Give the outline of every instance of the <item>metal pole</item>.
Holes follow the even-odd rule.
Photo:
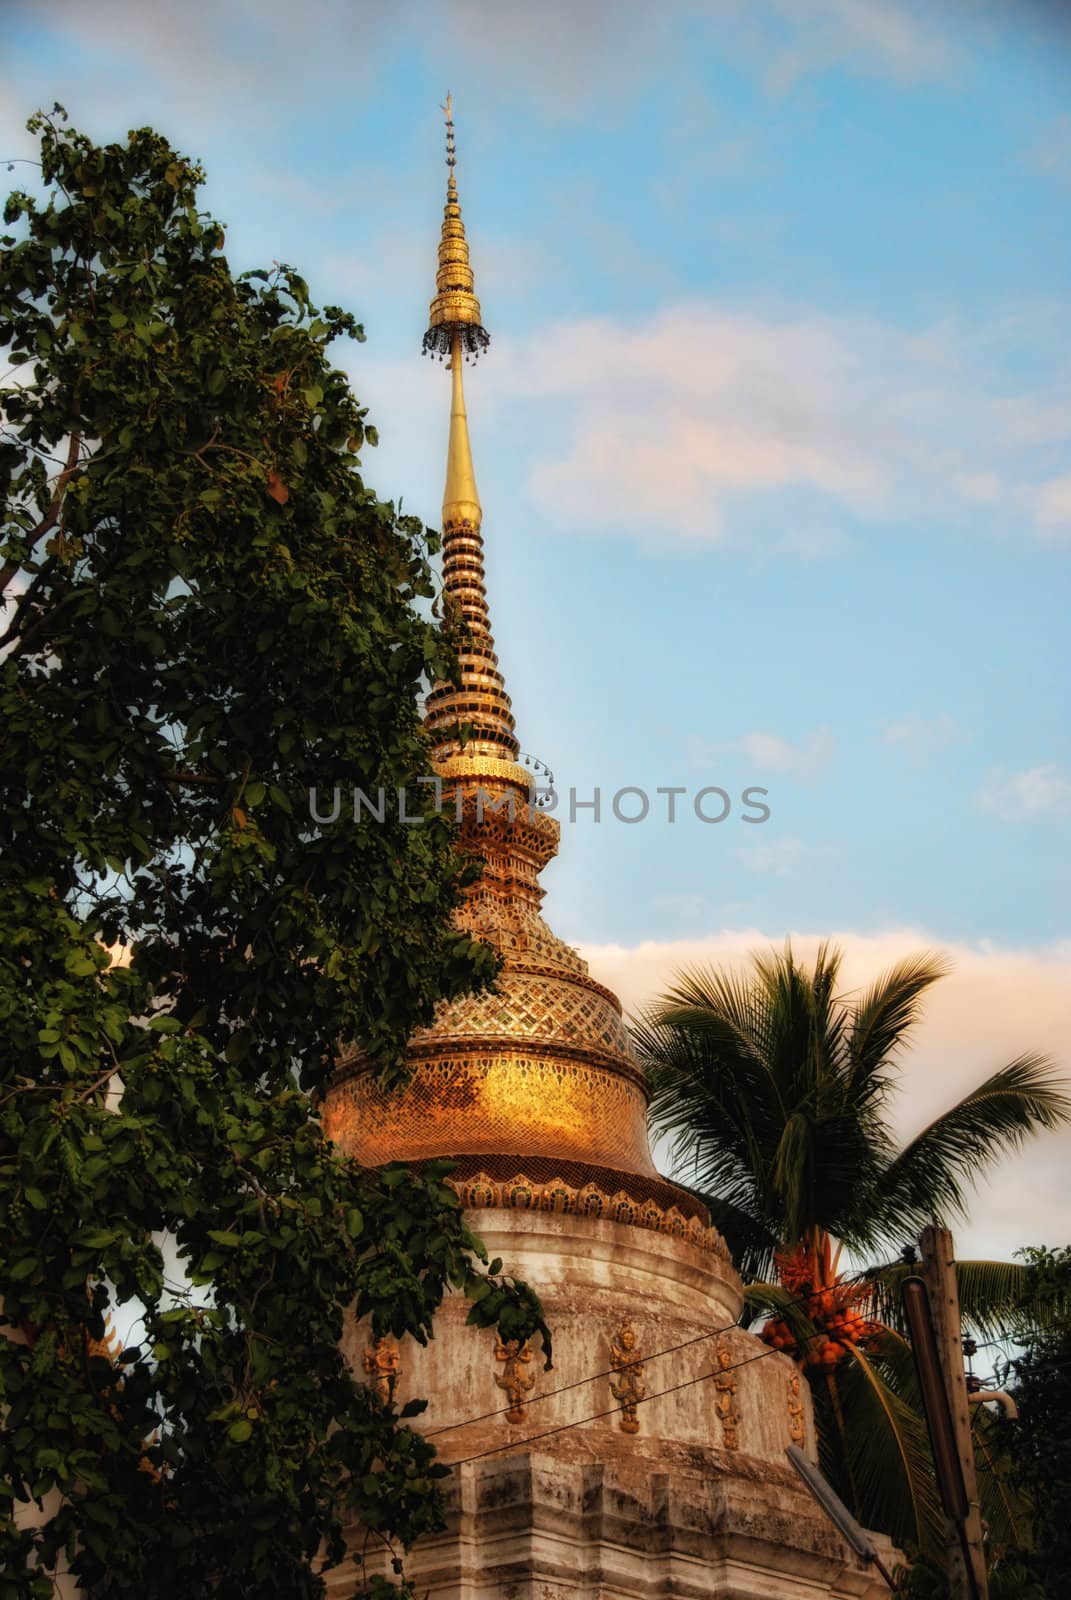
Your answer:
[[[969,1403],[964,1371],[960,1315],[952,1236],[948,1229],[934,1225],[925,1228],[921,1234],[922,1272],[927,1283],[938,1352],[967,1499],[966,1517],[959,1525],[949,1521],[947,1529],[950,1587],[950,1600],[989,1600]]]
[[[869,1532],[862,1528],[814,1463],[795,1445],[786,1448],[786,1456],[818,1504],[837,1527],[856,1554],[875,1567],[891,1591],[897,1591],[896,1581],[882,1562]]]

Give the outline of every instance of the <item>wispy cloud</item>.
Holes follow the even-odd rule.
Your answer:
[[[790,490],[813,492],[863,523],[924,517],[998,530],[1033,529],[1050,537],[1067,510],[1063,469],[1071,459],[1071,367],[1056,341],[1067,334],[1067,314],[1054,307],[967,331],[950,321],[916,333],[866,318],[811,313],[777,317],[708,303],[677,304],[639,325],[594,318],[540,330],[524,340],[501,341],[495,382],[506,398],[556,401],[561,431],[549,433],[529,486],[543,509],[559,523],[717,541],[731,531],[732,513],[744,497]]]
[[[908,84],[945,72],[950,62],[949,41],[932,16],[893,0],[813,0],[801,5],[798,0],[777,0],[773,8],[789,34],[789,43],[771,52],[766,78],[771,88],[782,92],[804,76],[834,68],[849,68],[866,75],[886,77]]]
[[[950,746],[967,742],[971,736],[948,712],[941,712],[928,718],[913,712],[887,723],[881,731],[882,742],[904,754],[913,766],[924,767],[936,753]]]
[[[1071,473],[1042,484],[1038,490],[1036,502],[1036,518],[1043,529],[1050,531],[1063,527],[1071,529]]]
[[[944,69],[949,44],[939,25],[903,0],[666,0],[659,8],[620,4],[618,0],[546,0],[536,9],[524,0],[438,0],[398,0],[394,6],[339,6],[335,0],[305,0],[298,28],[287,0],[234,0],[222,7],[207,0],[98,0],[90,11],[76,0],[34,0],[34,13],[92,52],[102,51],[120,62],[136,61],[174,96],[175,103],[219,122],[231,115],[235,93],[262,94],[273,104],[313,99],[326,81],[369,85],[387,47],[408,39],[413,56],[434,55],[448,78],[462,73],[486,84],[490,92],[522,92],[538,99],[543,118],[601,115],[624,88],[641,88],[661,54],[673,23],[716,30],[718,51],[761,72],[772,89],[783,93],[804,76],[834,68],[911,83]]]
[[[975,802],[980,810],[996,817],[1003,822],[1014,824],[1071,816],[1071,775],[1055,763],[1045,763],[1023,770],[1009,772],[1002,768],[995,768],[987,775],[975,796]]]
[[[692,766],[700,769],[717,767],[728,755],[740,758],[761,773],[790,777],[803,782],[813,782],[822,777],[836,756],[836,739],[828,725],[821,725],[795,740],[764,730],[753,730],[731,740],[711,740],[701,735],[690,736],[686,742],[687,756]]]

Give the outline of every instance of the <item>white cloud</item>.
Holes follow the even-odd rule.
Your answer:
[[[1071,473],[1042,484],[1037,491],[1036,514],[1038,522],[1047,529],[1060,525],[1071,526]]]
[[[891,1109],[898,1136],[907,1139],[984,1077],[1028,1049],[1050,1054],[1066,1069],[1071,1023],[1071,943],[1026,950],[945,942],[920,929],[906,928],[874,933],[839,931],[832,938],[845,949],[842,992],[860,988],[904,956],[922,950],[938,950],[952,961],[952,972],[933,987],[912,1049],[903,1058],[902,1092]],[[1071,1129],[1038,1137],[1023,1154],[1006,1160],[972,1200],[969,1223],[956,1227],[958,1253],[1007,1258],[1024,1243],[1062,1244],[1071,1241],[1071,1194],[1065,1177],[1071,1160]],[[665,990],[679,970],[712,965],[742,966],[752,951],[781,947],[784,939],[745,927],[688,939],[582,947],[594,976],[619,995],[628,1013],[635,1013]],[[797,932],[791,936],[796,955],[812,961],[819,940],[816,934]]]
[[[923,767],[935,753],[951,745],[966,742],[971,736],[948,712],[941,712],[929,719],[917,713],[910,713],[885,725],[881,733],[882,742],[905,753],[912,765]]]
[[[945,38],[933,25],[932,16],[925,21],[914,8],[888,0],[811,0],[802,6],[798,0],[775,0],[774,9],[790,34],[790,43],[771,54],[766,80],[774,90],[786,89],[802,76],[834,67],[848,67],[867,75],[877,75],[908,83],[933,76],[947,69],[950,52]]]
[[[823,725],[807,734],[803,739],[796,743],[760,730],[746,734],[737,742],[740,753],[761,768],[776,773],[812,780],[821,775],[833,760],[836,750],[836,741],[830,727]]]
[[[543,328],[523,339],[500,340],[492,383],[505,402],[539,409],[542,452],[529,484],[544,513],[561,525],[631,530],[646,538],[724,539],[732,530],[731,513],[745,497],[792,489],[820,496],[833,507],[869,522],[900,518],[952,520],[1000,530],[1049,532],[1067,508],[1060,464],[1071,459],[1071,368],[1060,352],[1066,347],[1066,312],[1050,307],[967,330],[947,322],[916,333],[863,317],[818,314],[774,315],[703,302],[670,306],[640,324],[594,318]],[[557,415],[548,427],[548,401]]]
[[[616,0],[546,0],[536,9],[524,0],[439,0],[397,0],[393,6],[339,6],[336,0],[305,0],[298,29],[286,0],[234,0],[222,7],[207,0],[99,0],[90,10],[76,0],[34,0],[33,12],[89,52],[103,51],[166,89],[177,105],[218,123],[232,116],[236,97],[253,106],[260,97],[269,123],[283,94],[292,102],[320,94],[326,81],[339,88],[370,83],[386,49],[405,39],[440,63],[444,82],[467,80],[487,95],[526,93],[538,102],[542,118],[612,115],[619,123],[630,114],[623,94],[649,80],[678,18],[698,20],[716,33],[718,49],[730,59],[745,59],[780,91],[809,73],[837,67],[911,82],[942,68],[948,47],[931,20],[923,21],[901,0],[667,0],[658,8],[621,4]]]
[[[975,796],[975,802],[979,809],[1009,823],[1028,822],[1048,818],[1064,817],[1071,813],[1071,776],[1055,763],[1047,763],[1011,773],[1000,767],[989,772]]]
[[[824,774],[836,756],[836,739],[828,725],[821,725],[795,741],[764,730],[755,730],[728,741],[712,741],[698,735],[690,736],[686,742],[688,759],[693,766],[701,768],[715,767],[727,756],[739,757],[761,772],[790,777],[803,782],[814,782]]]

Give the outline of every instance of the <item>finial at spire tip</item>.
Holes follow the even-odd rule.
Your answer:
[[[456,163],[454,136],[454,126],[452,116],[452,94],[448,91],[445,103],[439,108],[444,112],[446,127],[446,163],[451,170],[451,181],[453,177],[453,169]]]
[[[453,357],[456,345],[461,355],[474,360],[487,346],[490,339],[482,325],[480,306],[474,292],[474,283],[455,178],[456,155],[452,109],[452,95],[449,91],[442,107],[446,124],[446,162],[449,173],[436,283],[437,293],[430,306],[429,325],[423,344],[425,354]]]

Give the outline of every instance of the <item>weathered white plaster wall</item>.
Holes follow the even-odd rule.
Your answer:
[[[444,1459],[455,1464],[447,1532],[419,1543],[406,1568],[435,1600],[635,1600],[675,1596],[712,1600],[877,1600],[886,1586],[861,1565],[800,1485],[784,1457],[803,1404],[804,1446],[814,1455],[814,1433],[807,1384],[794,1396],[795,1363],[734,1325],[742,1304],[739,1278],[722,1258],[678,1238],[603,1219],[524,1210],[486,1209],[468,1214],[491,1255],[538,1290],[554,1337],[554,1370],[546,1374],[535,1349],[523,1422],[507,1420],[493,1333],[466,1327],[467,1304],[450,1296],[427,1348],[401,1341],[396,1399],[424,1396],[430,1405],[415,1425],[432,1434]],[[648,1396],[637,1408],[638,1432],[622,1431],[620,1411],[610,1389],[610,1349],[627,1317],[635,1332]],[[732,1352],[737,1447],[728,1448],[712,1374],[720,1344]],[[367,1327],[350,1325],[345,1347],[359,1374],[370,1342]]]

